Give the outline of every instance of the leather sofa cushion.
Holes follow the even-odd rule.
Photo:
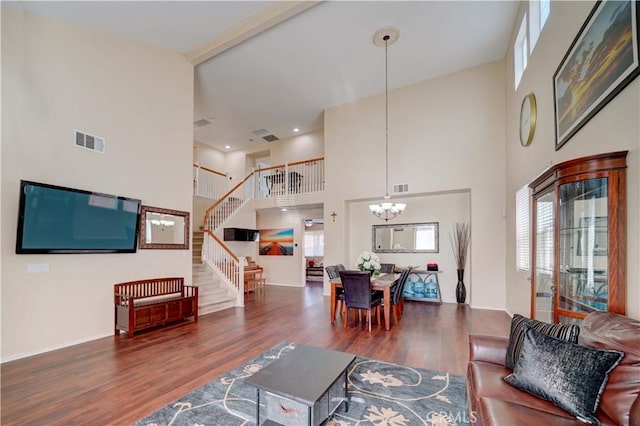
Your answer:
[[[476,415],[480,417],[483,425],[497,425],[495,426],[510,425],[527,426],[529,425],[566,426],[585,425],[573,417],[563,417],[550,413],[538,410],[527,406],[512,402],[505,401],[501,399],[482,397],[479,402],[479,411]],[[607,426],[616,424],[611,419],[599,413],[598,418],[602,424]]]
[[[601,395],[604,390],[610,373],[619,363],[624,355],[622,351],[598,349],[576,344],[546,335],[526,325],[524,325],[524,339],[519,358],[511,375],[505,377],[505,381],[517,388],[550,401],[574,415],[580,420],[593,424],[600,424],[594,415],[597,409]]]
[[[622,351],[625,355],[620,364],[612,371],[600,401],[599,410],[611,417],[616,424],[625,425],[640,424],[640,405],[637,401],[640,390],[640,322],[631,318],[604,312],[595,312],[588,315],[582,322],[579,343],[585,345],[601,349],[612,349]],[[635,401],[635,405],[631,408]]]
[[[503,366],[499,366],[495,364],[473,361],[468,365],[467,379],[469,383],[471,393],[470,397],[476,400],[470,400],[472,409],[478,409],[480,398],[487,397],[498,399],[517,404],[530,407],[534,409],[546,412],[553,415],[575,420],[573,415],[547,401],[523,391],[517,389],[507,384],[503,378],[511,373],[512,371]]]

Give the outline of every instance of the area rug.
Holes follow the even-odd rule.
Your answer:
[[[422,425],[437,426],[469,424],[469,414],[467,409],[465,379],[459,376],[399,365],[358,356],[349,368],[348,383],[351,400],[348,412],[344,412],[344,403],[325,424],[329,426],[371,425],[388,426]],[[135,423],[135,426],[195,425],[255,425],[256,388],[244,383],[244,379],[295,348],[296,343],[281,343],[255,358]]]

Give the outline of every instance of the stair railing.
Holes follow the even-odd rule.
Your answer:
[[[244,307],[244,266],[246,262],[246,258],[238,257],[214,234],[209,230],[204,230],[205,235],[202,253],[204,261],[214,270],[235,294],[236,299],[235,306]]]
[[[252,198],[246,194],[252,192],[246,190],[245,186],[251,183],[252,172],[225,194],[210,207],[205,211],[204,222],[204,229],[214,232],[218,230],[239,208]]]
[[[230,190],[224,194],[210,207],[206,211],[204,217],[204,237],[202,255],[204,261],[221,276],[223,281],[236,295],[236,306],[244,306],[244,267],[246,259],[235,255],[229,248],[215,233],[244,205],[252,199],[266,198],[278,196],[323,191],[324,187],[324,157],[254,170]]]
[[[228,184],[229,182],[228,175],[202,166],[194,162],[193,167],[194,195],[197,196],[216,200],[221,198],[228,190]]]

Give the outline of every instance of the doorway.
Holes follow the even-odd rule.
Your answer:
[[[304,247],[305,269],[305,282],[307,286],[322,286],[324,278],[324,223],[323,218],[310,218],[304,220]]]

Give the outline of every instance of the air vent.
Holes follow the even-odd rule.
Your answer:
[[[268,130],[263,128],[264,129],[259,129],[252,132],[254,135],[263,139],[268,142],[272,142],[280,139],[274,135],[269,131]]]
[[[75,146],[91,150],[96,152],[103,153],[105,152],[105,142],[104,138],[92,135],[76,130],[75,131]]]
[[[196,121],[192,124],[196,127],[200,128],[208,125],[212,122],[206,119],[201,119]]]
[[[392,192],[395,193],[404,193],[409,192],[409,185],[408,183],[404,183],[402,184],[394,184],[392,188]]]

